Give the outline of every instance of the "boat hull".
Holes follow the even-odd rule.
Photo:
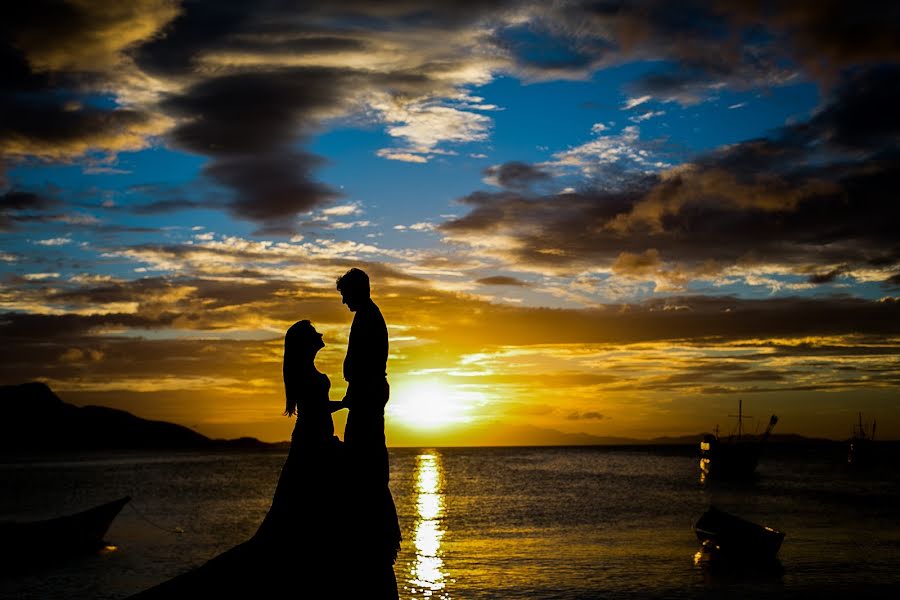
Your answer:
[[[694,526],[695,534],[704,547],[727,557],[760,560],[769,560],[774,558],[780,548],[785,536],[783,532],[751,522],[711,506],[698,520]]]
[[[112,522],[131,498],[127,496],[78,513],[41,521],[0,523],[0,538],[3,542],[0,552],[0,568],[4,569],[28,567],[74,555],[97,551],[105,546],[104,538]]]
[[[713,436],[706,436],[701,443],[700,456],[700,467],[703,474],[708,477],[720,479],[738,479],[751,477],[755,474],[761,452],[761,444],[754,441],[733,442],[723,441]]]

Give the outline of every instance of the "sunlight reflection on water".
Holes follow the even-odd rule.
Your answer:
[[[446,592],[444,565],[441,555],[441,540],[444,534],[442,527],[442,520],[445,504],[443,489],[444,482],[440,455],[432,451],[416,456],[416,502],[417,512],[414,530],[414,541],[416,556],[409,583],[409,589],[414,596],[431,597],[449,600],[450,596]]]

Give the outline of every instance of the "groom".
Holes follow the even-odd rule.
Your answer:
[[[365,271],[353,268],[337,280],[337,288],[342,296],[342,301],[354,315],[350,332],[347,352],[343,365],[343,374],[348,386],[343,402],[349,410],[345,431],[345,444],[361,471],[360,476],[378,478],[370,482],[386,485],[388,481],[388,459],[384,434],[384,409],[389,397],[389,387],[386,377],[386,364],[388,353],[388,336],[385,321],[378,307],[371,299],[369,279]]]
[[[349,310],[354,313],[343,370],[348,386],[343,402],[349,410],[344,435],[344,446],[347,452],[350,513],[354,531],[350,542],[359,560],[356,581],[348,584],[359,586],[360,597],[379,598],[397,598],[397,586],[392,566],[401,540],[395,507],[389,488],[389,465],[384,430],[384,409],[389,397],[389,387],[386,377],[386,363],[388,355],[388,335],[385,321],[378,307],[371,299],[369,279],[364,271],[353,267],[337,280],[337,288]]]

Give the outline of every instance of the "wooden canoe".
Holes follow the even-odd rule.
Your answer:
[[[128,496],[73,514],[45,520],[26,522],[0,522],[0,570],[36,566],[73,555],[97,551],[106,545],[104,538],[111,524],[121,510],[130,500]]]

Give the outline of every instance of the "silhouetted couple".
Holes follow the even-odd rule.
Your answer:
[[[396,509],[388,486],[389,468],[384,432],[384,408],[389,396],[386,369],[388,338],[384,318],[370,296],[368,275],[355,267],[336,281],[344,303],[354,314],[343,371],[348,387],[343,401],[329,400],[330,378],[317,370],[314,359],[324,344],[321,335],[308,320],[298,321],[285,334],[283,368],[286,402],[285,414],[297,416],[289,451],[268,513],[254,537],[197,568],[135,596],[140,599],[186,597],[254,597],[398,599],[398,592],[393,568],[401,538]],[[334,434],[332,413],[343,408],[349,409],[343,443]]]
[[[344,303],[354,314],[343,371],[348,387],[343,401],[329,400],[330,378],[318,371],[313,360],[324,344],[321,335],[307,319],[296,323],[286,332],[283,367],[287,415],[297,414],[290,452],[283,468],[269,512],[256,537],[290,551],[294,545],[309,554],[300,562],[321,575],[337,578],[347,597],[372,598],[398,598],[393,566],[401,542],[398,518],[389,487],[389,464],[384,432],[384,409],[389,397],[386,369],[388,338],[384,317],[371,298],[368,275],[354,267],[336,282]],[[344,408],[349,410],[342,444],[335,435],[331,413]]]

